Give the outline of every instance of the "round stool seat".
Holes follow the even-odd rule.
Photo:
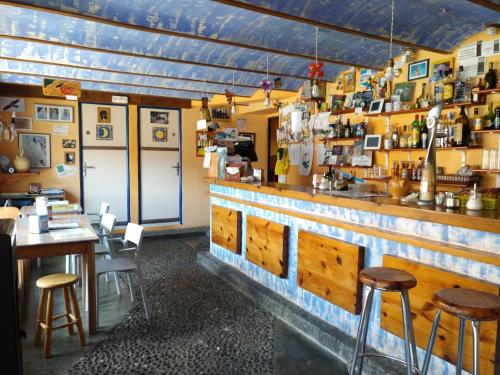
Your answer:
[[[373,267],[364,269],[360,273],[360,281],[364,284],[376,289],[391,291],[397,291],[406,290],[414,288],[417,284],[415,277],[409,273],[403,270],[385,267]]]
[[[52,289],[74,284],[78,281],[78,277],[76,275],[72,274],[60,273],[56,273],[58,274],[53,274],[49,275],[39,278],[36,282],[37,287],[44,289]]]
[[[440,290],[434,293],[432,301],[437,308],[452,315],[478,321],[487,321],[500,320],[500,297],[496,295],[480,291],[463,288],[451,288]]]

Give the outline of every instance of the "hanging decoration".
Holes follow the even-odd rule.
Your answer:
[[[208,97],[207,93],[206,96],[204,95],[205,91],[205,84],[206,82],[204,80],[202,88],[202,92],[200,113],[200,117],[202,120],[206,120],[206,122],[211,122],[212,118],[211,117],[210,111],[208,107]]]
[[[235,79],[235,74],[233,70],[232,89],[232,91],[226,90],[225,89],[225,94],[229,105],[231,105],[231,114],[236,114],[237,110],[236,109],[236,101],[232,99],[236,96],[234,87]]]
[[[322,70],[324,63],[322,62],[318,62],[318,39],[319,29],[320,28],[316,27],[315,38],[315,62],[309,64],[309,71],[308,76],[313,80],[311,88],[311,97],[320,97],[320,89],[317,81],[324,76],[324,72]]]
[[[10,124],[5,123],[1,118],[0,120],[0,142],[13,142],[17,136],[17,133],[15,123],[15,114],[13,111],[12,115],[12,119]]]
[[[396,1],[392,0],[391,11],[391,16],[390,39],[390,56],[388,61],[386,65],[387,66],[384,77],[385,77],[386,81],[390,82],[395,78],[399,77],[401,73],[401,69],[395,69],[394,67],[395,63],[393,57],[393,43],[394,21],[394,14],[395,2]]]
[[[270,57],[266,56],[266,79],[260,81],[259,86],[261,87],[261,91],[265,94],[265,99],[264,103],[266,107],[270,106],[270,94],[272,91],[272,84],[270,80],[269,79],[269,58]]]
[[[275,77],[274,80],[274,86],[276,89],[280,89],[282,85],[282,81],[281,77]]]

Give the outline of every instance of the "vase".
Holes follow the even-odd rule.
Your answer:
[[[13,161],[13,165],[15,169],[16,172],[26,172],[28,171],[30,166],[30,162],[28,158],[24,155],[24,153],[22,149],[20,149],[18,154]]]
[[[394,176],[388,183],[388,190],[391,195],[393,199],[400,199],[408,194],[411,188],[411,183],[408,179],[404,179],[398,176]]]

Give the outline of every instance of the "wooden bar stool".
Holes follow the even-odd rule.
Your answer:
[[[51,336],[53,330],[58,329],[67,328],[70,335],[74,334],[73,325],[76,325],[81,346],[85,345],[85,338],[76,293],[73,285],[78,281],[78,276],[71,274],[59,273],[42,277],[37,280],[36,285],[41,289],[40,296],[35,337],[35,345],[41,345],[41,340],[42,330],[45,330],[44,355],[46,359],[50,356],[51,348]],[[65,313],[53,317],[53,291],[59,288],[63,288],[63,292],[65,309]],[[67,323],[54,327],[52,326],[53,320],[66,317]],[[43,321],[44,308],[46,304],[45,319]],[[73,308],[73,313],[71,306],[70,302],[72,302]]]
[[[364,284],[370,287],[365,303],[362,310],[360,323],[358,330],[355,348],[349,367],[349,375],[362,374],[363,357],[374,356],[388,358],[404,363],[407,368],[407,374],[410,375],[414,372],[418,373],[418,365],[413,328],[410,311],[410,304],[408,294],[408,290],[414,288],[417,284],[415,277],[406,271],[385,267],[375,267],[363,269],[360,273],[360,281]],[[401,296],[405,346],[406,350],[406,361],[393,356],[376,353],[366,353],[365,349],[374,292],[376,290],[391,292],[399,292]],[[359,359],[359,366],[357,366]]]
[[[480,339],[479,335],[480,329],[480,322],[485,321],[496,321],[500,320],[500,297],[492,294],[476,290],[463,288],[450,288],[439,290],[433,294],[432,302],[437,308],[424,362],[422,369],[422,375],[427,373],[435,339],[439,325],[440,317],[442,311],[452,315],[460,319],[459,332],[458,353],[457,358],[456,373],[461,374],[462,370],[463,350],[465,331],[465,321],[470,320],[472,325],[473,335],[473,375],[480,375],[480,353],[479,349]]]

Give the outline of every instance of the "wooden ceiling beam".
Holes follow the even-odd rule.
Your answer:
[[[245,49],[248,49],[290,57],[300,58],[308,60],[314,60],[315,56],[259,46],[246,44],[232,41],[212,38],[203,36],[184,33],[176,31],[152,28],[143,26],[129,24],[98,17],[92,16],[40,6],[23,4],[10,0],[0,0],[0,5],[13,6],[36,11],[40,11],[58,15],[68,17],[104,24],[116,27],[124,28],[139,31],[181,38],[200,41]],[[328,63],[351,66],[358,68],[379,69],[382,67],[360,64],[355,64],[340,60],[327,58],[320,56],[319,59],[324,62]]]
[[[0,56],[0,59],[19,62],[38,63],[64,67],[69,68],[76,68],[107,73],[112,73],[132,75],[142,77],[164,79],[173,79],[191,82],[225,85],[229,87],[233,86],[232,82],[228,82],[205,80],[188,78],[177,76],[158,75],[145,73],[141,73],[103,68],[98,68],[74,64],[69,64],[51,61],[39,60],[24,58],[17,58]],[[261,86],[234,83],[234,87],[242,87],[246,88],[259,89]],[[296,92],[296,90],[280,89],[277,90],[288,92]]]
[[[51,75],[35,73],[24,72],[20,72],[4,70],[0,70],[0,74],[20,75],[25,76],[32,76],[44,78],[49,78],[82,82],[100,83],[107,84],[113,84],[117,85],[144,88],[160,89],[176,91],[196,93],[200,94],[200,99],[201,97],[202,91],[185,89],[163,87],[159,86],[153,86],[119,82],[98,80],[88,79],[80,79],[70,78],[60,75]],[[214,95],[224,95],[219,93],[215,93],[204,90],[203,92]]]
[[[481,6],[495,11],[498,12],[500,12],[500,6],[490,1],[486,0],[467,0],[470,2]]]
[[[221,65],[193,62],[149,55],[106,49],[84,46],[83,45],[71,44],[34,38],[15,36],[0,33],[0,38],[29,42],[34,42],[48,45],[52,45],[60,47],[78,49],[87,51],[104,53],[130,57],[135,57],[155,60],[164,62],[175,63],[212,68],[223,69],[231,71],[236,71],[261,74],[265,75],[266,73],[259,70],[240,68],[234,68]],[[274,76],[294,78],[303,80],[308,78],[307,74],[301,75],[286,74],[278,72],[269,71],[269,74]]]
[[[390,43],[390,37],[373,34],[347,28],[302,17],[293,15],[278,11],[233,0],[212,0],[212,1],[262,14],[310,25],[315,26],[321,29],[335,31],[363,38]],[[419,49],[442,54],[448,54],[451,52],[433,48],[424,45],[416,44],[393,38],[393,43],[409,48],[415,49]]]

